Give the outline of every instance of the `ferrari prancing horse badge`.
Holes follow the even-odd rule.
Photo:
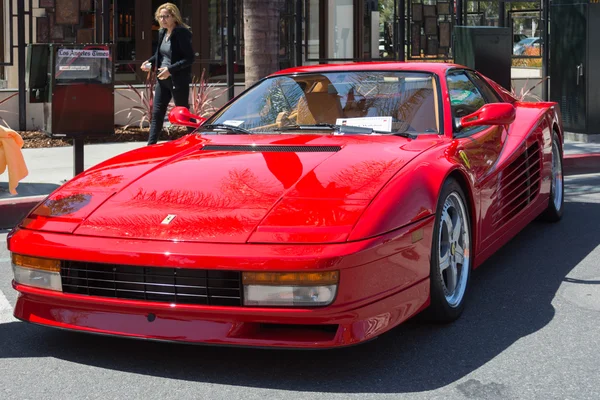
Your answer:
[[[170,224],[176,217],[176,215],[170,214],[161,222],[161,224],[166,225]]]

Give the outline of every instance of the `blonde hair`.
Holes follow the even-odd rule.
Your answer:
[[[157,22],[160,22],[159,16],[162,9],[167,10],[172,17],[174,18],[177,25],[181,25],[189,29],[189,26],[183,22],[180,11],[176,5],[172,3],[164,3],[158,7],[155,13],[155,18]]]

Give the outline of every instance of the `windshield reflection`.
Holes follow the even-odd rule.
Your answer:
[[[334,72],[278,76],[266,79],[258,85],[244,94],[209,121],[210,124],[222,124],[244,129],[254,133],[282,133],[288,127],[327,124],[368,127],[381,132],[418,134],[423,133],[439,133],[436,84],[433,75],[429,73],[402,71],[365,71],[363,72]],[[323,129],[325,134],[331,134],[330,130]]]

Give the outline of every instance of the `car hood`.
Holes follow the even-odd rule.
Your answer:
[[[110,160],[66,185],[63,191],[54,194],[54,199],[77,198],[85,204],[72,233],[79,235],[162,240],[232,243],[257,242],[343,242],[365,208],[390,178],[419,153],[435,144],[435,140],[422,139],[412,140],[388,136],[362,136],[272,135],[248,136],[220,135],[216,136],[197,136],[186,144],[168,143],[163,145],[164,156],[155,148],[153,161],[137,156],[138,162],[123,163],[123,159]],[[90,189],[99,178],[90,178],[101,171],[110,171],[113,183],[107,183],[99,190]]]

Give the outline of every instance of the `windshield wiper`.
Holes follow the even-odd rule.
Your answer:
[[[340,125],[325,123],[316,123],[318,124],[306,125],[296,125],[284,126],[276,129],[276,131],[304,130],[322,130],[326,129],[335,131],[338,133],[354,133],[358,134],[363,133],[385,133],[383,132],[376,131],[371,128],[367,127],[359,127],[344,125]]]
[[[199,127],[199,131],[210,130],[216,131],[221,130],[232,133],[241,134],[252,134],[252,132],[242,128],[230,125],[224,124],[210,124],[206,125],[202,125]]]
[[[319,130],[328,129],[338,132],[336,133],[361,134],[371,134],[371,133],[392,135],[399,136],[411,139],[417,139],[416,135],[406,132],[391,132],[375,130],[369,127],[360,127],[345,125],[340,125],[324,123],[317,123],[319,124],[307,125],[294,125],[284,126],[276,129],[276,131],[305,130]]]
[[[318,124],[304,125],[291,125],[283,126],[274,130],[278,131],[301,130],[322,130],[324,129],[335,130],[338,125],[326,123],[316,123]]]
[[[394,132],[390,133],[387,133],[395,136],[399,136],[415,140],[416,138],[417,140],[417,135],[406,132]]]

